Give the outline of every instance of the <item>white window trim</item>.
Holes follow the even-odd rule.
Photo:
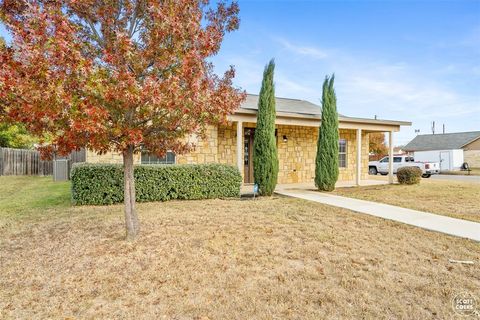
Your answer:
[[[167,153],[168,153],[169,152],[174,154],[174,162],[172,163],[143,163],[142,160],[142,155],[139,156],[141,156],[140,161],[141,159],[141,164],[152,165],[158,164],[159,165],[168,165],[177,164],[177,154],[175,153],[171,150],[167,150]],[[168,156],[166,155],[168,154],[165,154],[165,158]],[[143,153],[143,152],[144,151],[140,152]]]
[[[348,143],[347,139],[339,139],[339,145],[341,141],[344,141],[345,143],[345,152],[340,152],[340,144],[339,147],[339,168],[345,169],[348,168]],[[340,155],[345,155],[345,166],[340,166]]]

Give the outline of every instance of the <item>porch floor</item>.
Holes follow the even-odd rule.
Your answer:
[[[293,190],[316,190],[315,186],[313,182],[309,183],[304,183],[282,184],[278,184],[276,187],[276,191]],[[363,186],[381,185],[388,184],[388,177],[375,176],[371,179],[361,180],[360,185]],[[342,188],[353,187],[357,186],[354,180],[350,181],[338,181],[336,184],[336,188]],[[241,189],[241,195],[253,195],[253,184],[244,184]]]

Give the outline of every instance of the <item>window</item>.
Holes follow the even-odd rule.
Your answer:
[[[382,160],[380,160],[381,163],[385,163],[389,161],[389,158],[388,157],[384,157]]]
[[[172,152],[167,152],[165,156],[160,158],[154,154],[151,154],[145,151],[142,151],[141,156],[141,164],[175,164],[176,158],[175,154]]]
[[[398,163],[402,162],[402,157],[394,157],[393,160],[394,163]]]
[[[344,139],[340,139],[339,142],[339,167],[342,168],[346,168],[347,166],[347,141]]]

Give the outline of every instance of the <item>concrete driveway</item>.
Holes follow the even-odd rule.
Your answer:
[[[480,176],[466,175],[445,175],[441,174],[439,175],[434,175],[429,179],[438,180],[454,181],[463,182],[467,182],[480,183]]]

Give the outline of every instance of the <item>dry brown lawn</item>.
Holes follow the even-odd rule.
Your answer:
[[[417,210],[424,211],[457,218],[480,222],[480,184],[463,182],[445,181],[422,179],[420,184],[416,185],[398,185],[400,184],[344,188],[339,188],[334,191],[335,194],[360,199],[384,203]]]
[[[142,224],[142,235],[133,243],[124,241],[122,206],[94,207],[42,207],[41,212],[34,213],[25,208],[24,215],[0,217],[0,319],[261,319],[453,319],[452,298],[456,293],[468,291],[480,298],[480,247],[478,243],[310,202],[287,198],[272,198],[252,200],[215,200],[140,204],[138,208]],[[448,263],[450,259],[475,261],[473,265]]]

